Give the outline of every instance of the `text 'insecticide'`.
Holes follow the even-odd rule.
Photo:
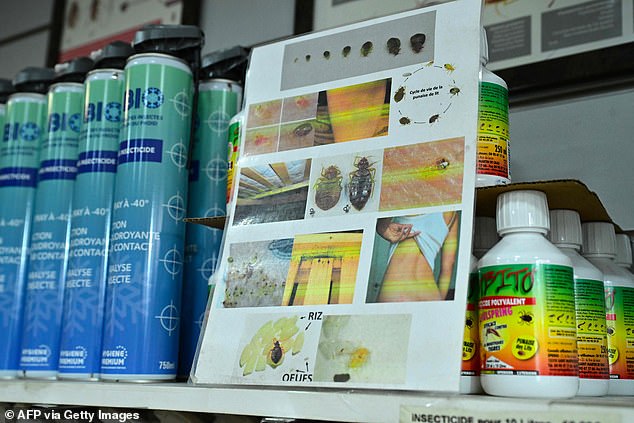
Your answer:
[[[96,69],[88,73],[85,83],[85,96],[83,114],[83,124],[79,139],[77,169],[72,205],[70,239],[64,298],[64,306],[58,374],[59,378],[86,379],[96,379],[100,370],[103,315],[107,269],[107,253],[119,141],[119,132],[123,111],[124,75],[122,69],[127,58],[133,52],[129,43],[115,42],[106,46],[94,57]]]
[[[83,80],[93,64],[89,58],[78,58],[56,69],[56,82],[48,90],[48,127],[47,136],[42,142],[40,150],[40,163],[31,237],[29,262],[27,277],[21,364],[25,377],[42,378],[55,378],[57,373],[67,259],[72,195],[77,169],[77,148],[81,129],[84,92]],[[43,348],[49,352],[45,357],[41,353]]]
[[[549,228],[549,217],[546,195],[541,191],[523,190],[501,193],[497,200],[497,229],[502,239],[479,261],[479,322],[481,345],[481,381],[484,391],[492,395],[522,397],[573,397],[578,391],[578,379],[573,270],[571,260],[545,238]]]
[[[172,25],[150,25],[137,32],[133,45],[137,54],[130,57],[125,67],[125,85],[124,112],[121,130],[110,237],[104,331],[101,361],[101,378],[106,379],[139,381],[173,379],[177,373],[178,342],[180,327],[180,310],[183,264],[188,171],[187,167],[194,94],[194,80],[191,66],[198,67],[202,33],[197,27]]]
[[[585,396],[599,396],[606,395],[608,391],[609,374],[604,296],[603,275],[600,270],[579,254],[582,243],[582,234],[579,214],[573,210],[552,210],[550,214],[551,224],[550,239],[572,262],[574,274],[576,315],[578,357],[579,361],[579,375],[580,381],[578,395]]]
[[[582,224],[583,242],[582,254],[603,273],[604,281],[606,317],[606,325],[610,379],[608,390],[608,395],[634,395],[634,348],[630,348],[634,343],[634,283],[630,273],[615,263],[616,251],[616,240],[614,226],[608,222],[587,222]]]
[[[24,285],[26,277],[30,236],[39,162],[40,145],[45,133],[46,107],[46,93],[49,85],[54,76],[54,69],[30,67],[21,71],[15,76],[14,84],[17,92],[9,97],[0,150],[0,303],[0,330],[3,340],[0,344],[0,378],[16,377],[20,368],[24,296]],[[49,352],[42,350],[43,355]]]
[[[488,46],[485,31],[482,27],[481,38],[481,66],[478,121],[477,163],[476,187],[480,187],[507,184],[511,182],[510,169],[509,108],[508,103],[508,87],[504,80],[490,71],[486,67],[488,60]]]
[[[229,121],[240,109],[242,98],[242,90],[241,81],[245,78],[242,70],[246,61],[246,50],[238,47],[207,54],[202,59],[202,80],[199,85],[197,114],[190,169],[187,215],[191,217],[214,217],[226,215],[226,199],[228,160],[228,133]],[[189,375],[196,350],[207,304],[209,280],[215,270],[222,240],[222,230],[197,224],[188,224],[186,228],[186,240],[184,270],[179,365],[179,375],[185,378]]]

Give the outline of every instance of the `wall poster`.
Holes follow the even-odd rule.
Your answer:
[[[455,1],[277,42],[253,49],[246,85],[246,122],[243,128],[236,184],[227,222],[221,260],[214,281],[216,285],[192,378],[195,384],[217,384],[458,391],[474,209],[480,22],[481,2],[470,0]]]

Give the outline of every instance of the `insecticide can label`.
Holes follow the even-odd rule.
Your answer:
[[[0,344],[0,375],[15,376],[19,368],[23,319],[24,289],[27,268],[29,244],[39,161],[39,151],[46,114],[46,97],[39,94],[15,94],[9,99],[0,149],[0,305],[0,330],[3,340]]]
[[[78,170],[73,196],[70,237],[70,245],[65,287],[63,322],[60,346],[59,373],[63,375],[72,375],[90,378],[99,373],[106,274],[107,249],[119,142],[119,130],[122,118],[122,104],[124,84],[122,70],[99,70],[90,74],[86,82],[86,97],[84,105],[84,122],[80,137],[77,166]]]
[[[578,376],[573,271],[569,266],[542,264],[513,264],[482,267],[479,271],[479,322],[481,345],[481,374],[560,376]]]
[[[0,104],[0,130],[3,130],[5,124],[6,114],[6,105],[4,104]]]
[[[223,80],[212,80],[200,83],[197,113],[197,121],[190,172],[187,215],[193,217],[213,217],[226,215],[228,139],[229,121],[237,112],[240,104],[242,88],[236,83]],[[215,270],[222,238],[222,231],[196,224],[189,224],[186,228],[186,239],[182,307],[182,318],[179,361],[179,375],[189,375],[199,338],[207,302],[209,278]]]
[[[607,325],[608,355],[611,379],[634,379],[634,288],[606,286],[605,291],[606,317]]]
[[[607,337],[605,327],[605,317],[604,288],[603,281],[583,279],[575,279],[576,320],[577,324],[577,340],[579,364],[579,378],[609,379],[609,372],[607,354]]]
[[[463,345],[461,376],[477,376],[480,372],[479,349],[478,313],[477,309],[478,301],[478,272],[470,273],[467,300]]]
[[[509,179],[509,174],[508,152],[509,144],[508,93],[506,88],[498,84],[487,82],[480,82],[480,89],[478,123],[478,129],[477,174],[496,176]]]
[[[41,143],[40,158],[33,224],[31,235],[31,247],[27,278],[21,365],[27,374],[31,371],[56,371],[58,367],[59,345],[62,319],[66,264],[68,248],[72,194],[77,170],[77,149],[82,122],[84,88],[82,84],[72,83],[61,83],[52,86],[48,95],[48,137]],[[47,355],[41,354],[44,349],[48,351]]]
[[[184,63],[172,57],[159,54],[141,54],[131,58],[126,66],[124,108],[111,224],[103,342],[101,360],[101,374],[102,378],[147,380],[173,378],[176,374],[181,313],[180,309],[183,265],[188,172],[187,167],[192,109],[193,89],[192,73]]]

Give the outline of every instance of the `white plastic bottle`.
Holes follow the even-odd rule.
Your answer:
[[[582,224],[583,240],[582,255],[603,272],[604,278],[608,347],[608,355],[610,367],[610,377],[608,395],[634,395],[634,349],[626,346],[634,344],[634,283],[629,272],[615,263],[616,251],[616,238],[613,224],[606,222],[587,222]]]
[[[625,234],[616,234],[616,256],[615,260],[616,264],[624,268],[627,272],[631,273],[630,269],[633,263],[632,256],[632,250],[631,241],[629,236]]]
[[[578,353],[579,361],[579,390],[577,395],[584,396],[602,396],[607,394],[609,381],[609,369],[607,347],[607,335],[605,330],[606,320],[604,295],[603,276],[602,272],[579,254],[582,244],[582,235],[580,217],[578,212],[573,210],[551,210],[550,215],[551,230],[549,235],[550,241],[572,260],[574,275]]]
[[[463,348],[461,368],[460,393],[465,394],[476,394],[482,392],[479,375],[480,375],[480,365],[478,319],[478,313],[477,306],[478,298],[477,294],[478,290],[478,276],[477,259],[472,253],[470,262],[471,268],[469,278],[463,340]]]
[[[502,239],[479,261],[479,321],[482,363],[480,380],[485,393],[499,396],[557,398],[573,397],[578,391],[578,381],[573,271],[570,259],[545,238],[549,228],[549,215],[546,195],[541,191],[519,190],[501,193],[497,199],[497,229]]]
[[[489,59],[488,54],[488,45],[484,28],[481,29],[481,57],[478,130],[476,187],[481,187],[507,184],[511,182],[510,168],[509,117],[508,94],[508,87],[505,81],[486,68]]]
[[[495,218],[476,216],[474,220],[473,245],[470,266],[471,266],[466,309],[461,372],[460,393],[465,394],[478,394],[483,392],[480,381],[480,344],[478,322],[478,259],[484,255],[499,239],[495,225]]]

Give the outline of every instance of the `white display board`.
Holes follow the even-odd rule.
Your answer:
[[[278,42],[253,49],[246,85],[246,121],[242,131],[236,186],[228,216],[221,258],[214,280],[216,286],[192,376],[193,383],[217,384],[458,391],[474,209],[481,2],[472,0],[456,1]]]

